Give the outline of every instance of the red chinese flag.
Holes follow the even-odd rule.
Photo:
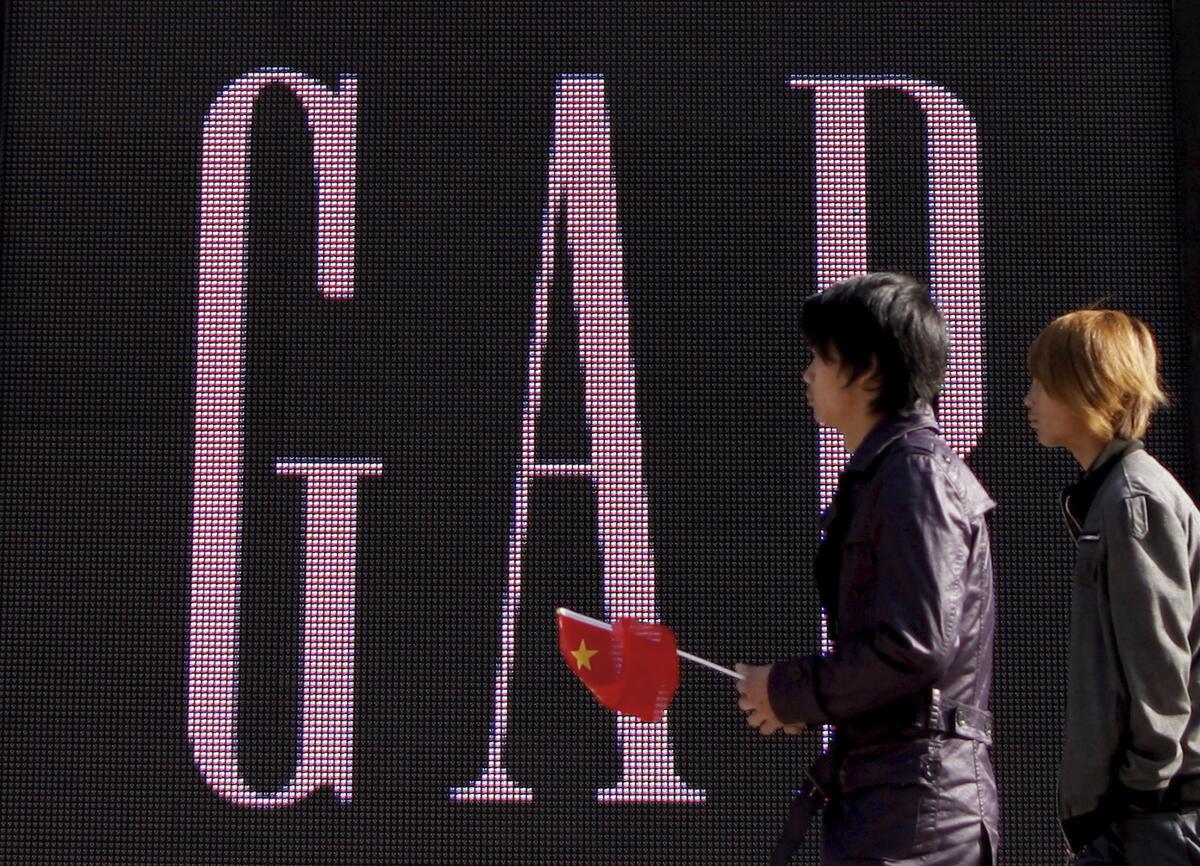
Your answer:
[[[558,620],[560,652],[571,669],[605,707],[650,722],[660,720],[679,686],[679,670],[675,636],[671,629],[661,625],[642,623],[632,619],[619,619],[610,630],[560,614]]]

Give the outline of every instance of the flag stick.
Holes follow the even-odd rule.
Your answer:
[[[677,655],[684,659],[704,666],[721,673],[731,678],[740,680],[744,678],[742,674],[676,648]],[[612,630],[611,624],[584,615],[563,607],[558,607],[556,613],[571,619],[610,631]]]

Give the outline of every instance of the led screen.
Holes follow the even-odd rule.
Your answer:
[[[1057,490],[1075,476],[1068,455],[1040,450],[1024,422],[1025,348],[1056,313],[1098,302],[1141,316],[1157,334],[1171,406],[1156,418],[1147,447],[1190,484],[1185,298],[1179,289],[1168,2],[875,2],[799,3],[7,3],[3,62],[2,403],[5,816],[0,848],[10,863],[765,863],[792,790],[823,744],[820,734],[764,739],[746,727],[728,678],[687,663],[667,718],[648,724],[600,708],[558,655],[553,612],[560,604],[602,619],[628,616],[670,624],[682,649],[725,665],[816,652],[826,643],[810,565],[843,454],[838,435],[816,429],[804,403],[798,307],[816,289],[869,268],[905,271],[926,280],[951,329],[950,366],[939,410],[947,436],[999,503],[992,524],[999,606],[993,705],[1007,864],[1062,863],[1054,794],[1065,682],[1070,542],[1057,512]],[[817,863],[815,838],[796,861]]]

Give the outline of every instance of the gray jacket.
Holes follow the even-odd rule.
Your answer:
[[[1176,479],[1137,444],[1117,439],[1104,450],[1078,484],[1064,493],[1064,513],[1078,547],[1072,586],[1069,677],[1064,744],[1060,773],[1060,815],[1074,844],[1084,840],[1099,815],[1102,821],[1119,803],[1135,801],[1139,792],[1161,791],[1179,777],[1200,774],[1200,615],[1200,513]]]

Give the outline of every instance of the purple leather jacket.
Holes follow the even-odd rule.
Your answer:
[[[844,469],[833,505],[821,520],[825,534],[815,568],[835,647],[831,654],[779,662],[771,669],[768,695],[781,721],[835,724],[833,798],[826,812],[826,862],[863,858],[904,860],[980,841],[982,823],[994,851],[998,849],[999,804],[989,752],[992,728],[987,708],[991,688],[994,617],[992,566],[986,515],[995,505],[968,467],[949,449],[931,413],[926,411],[881,422],[866,438]]]

